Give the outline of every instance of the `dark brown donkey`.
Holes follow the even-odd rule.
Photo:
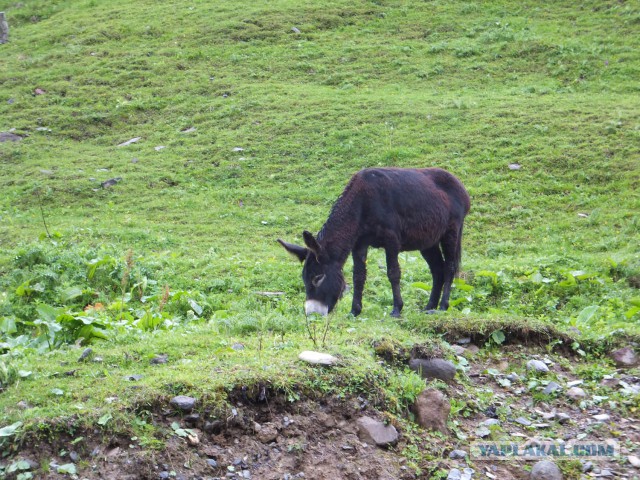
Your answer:
[[[353,257],[353,278],[354,288],[351,314],[358,315],[362,309],[362,297],[366,274],[366,258],[369,247],[384,248],[386,253],[387,273],[393,291],[393,308],[391,316],[399,317],[403,306],[400,290],[401,273],[398,258],[399,252],[419,250],[429,266],[433,279],[433,285],[426,311],[435,309],[448,310],[452,282],[460,264],[463,221],[470,208],[470,198],[462,183],[452,174],[437,168],[415,169],[387,168],[369,168],[356,173],[334,205],[328,219],[316,237],[307,231],[302,232],[306,247],[291,244],[278,240],[287,251],[295,255],[304,264],[302,276],[306,291],[305,312],[325,315],[331,312],[347,287],[342,270],[350,252]]]

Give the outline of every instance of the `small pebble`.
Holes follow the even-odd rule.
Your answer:
[[[559,390],[562,388],[558,383],[552,381],[548,383],[548,384],[543,391],[544,395],[549,395]]]
[[[640,458],[634,455],[629,455],[627,458],[627,460],[632,466],[636,468],[640,468]]]
[[[597,415],[594,415],[593,418],[598,421],[601,422],[605,422],[609,420],[610,420],[610,415],[606,414],[601,414]]]
[[[578,400],[582,399],[586,397],[586,393],[582,388],[578,387],[573,387],[566,391],[566,396],[573,400]]]
[[[454,451],[450,452],[449,457],[451,459],[463,459],[467,457],[467,452],[463,450],[452,450]]]
[[[532,360],[528,361],[526,366],[528,370],[533,370],[539,372],[549,372],[549,369],[545,363],[539,360]]]

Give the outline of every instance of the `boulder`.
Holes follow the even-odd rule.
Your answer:
[[[530,473],[530,480],[562,480],[563,478],[562,474],[560,470],[557,465],[553,462],[548,460],[544,460],[535,464],[532,469]]]
[[[526,365],[527,369],[527,370],[531,370],[539,372],[549,372],[549,368],[548,367],[543,361],[533,359],[528,361]]]
[[[386,425],[382,422],[373,418],[364,416],[358,419],[357,423],[359,438],[364,442],[372,445],[376,445],[382,447],[394,444],[397,442],[399,436],[397,430],[391,425]]]
[[[450,361],[438,358],[433,359],[412,359],[409,363],[409,367],[421,375],[424,379],[439,379],[448,382],[452,381],[454,379],[456,372],[456,366]]]
[[[447,421],[451,408],[450,402],[443,393],[435,389],[426,389],[417,398],[413,406],[413,411],[416,417],[416,422],[423,428],[440,432],[444,434],[448,434]]]
[[[628,347],[621,348],[612,352],[611,357],[619,368],[632,368],[639,364],[639,359],[632,347],[626,346]]]

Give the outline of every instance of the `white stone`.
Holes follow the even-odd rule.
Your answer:
[[[610,415],[606,414],[601,414],[597,415],[594,415],[593,418],[598,421],[603,422],[610,420]]]
[[[329,354],[311,351],[304,351],[299,354],[299,359],[306,362],[311,364],[324,365],[334,365],[338,362],[337,358]]]

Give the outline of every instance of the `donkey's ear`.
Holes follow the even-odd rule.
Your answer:
[[[294,255],[298,258],[301,263],[306,259],[308,253],[308,249],[304,247],[288,243],[278,238],[278,242],[290,253]]]
[[[303,237],[304,241],[308,249],[314,253],[318,258],[322,252],[321,248],[317,241],[314,237],[313,234],[308,231],[303,231]]]

